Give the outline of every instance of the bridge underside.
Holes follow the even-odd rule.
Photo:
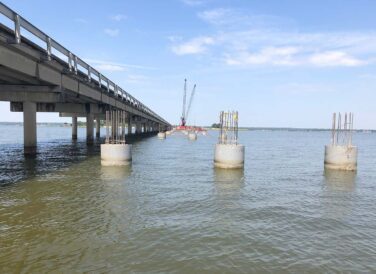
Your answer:
[[[142,132],[155,132],[159,130],[166,130],[170,125],[159,117],[154,116],[129,100],[125,100],[123,96],[102,83],[99,79],[88,78],[82,71],[78,70],[72,72],[66,63],[54,56],[49,61],[44,50],[35,44],[23,38],[20,44],[11,43],[13,34],[11,30],[0,24],[0,101],[10,101],[10,111],[24,112],[24,139],[25,153],[34,153],[36,145],[36,112],[59,112],[61,117],[72,117],[72,137],[77,139],[77,117],[87,117],[87,140],[89,144],[93,142],[94,119],[97,119],[97,137],[99,133],[100,120],[104,119],[106,111],[117,110],[126,112],[128,128],[128,134],[138,134]],[[135,128],[134,133],[131,127]]]

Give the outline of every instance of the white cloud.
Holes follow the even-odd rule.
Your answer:
[[[239,9],[227,8],[217,8],[215,9],[205,10],[197,13],[198,18],[199,18],[205,22],[215,26],[229,29],[244,28],[253,28],[268,27],[279,28],[282,26],[287,26],[291,27],[294,23],[294,21],[290,19],[284,18],[279,16],[275,16],[262,14],[256,14]]]
[[[258,52],[254,53],[243,52],[237,53],[236,57],[228,55],[225,56],[225,61],[227,65],[235,66],[256,65],[292,66],[316,66],[320,67],[333,66],[358,66],[365,65],[366,62],[341,51],[330,51],[315,53],[307,52],[307,50],[295,47],[268,47],[262,49]]]
[[[366,62],[351,56],[348,54],[344,52],[338,51],[328,51],[330,52],[326,52],[314,54],[309,58],[310,63],[317,66],[358,66],[366,64]]]
[[[233,66],[256,66],[262,65],[285,66],[314,66],[318,67],[339,66],[351,67],[360,66],[376,63],[376,32],[369,31],[357,32],[302,32],[293,27],[287,27],[289,20],[283,18],[265,15],[248,14],[241,10],[219,8],[198,13],[197,16],[209,24],[216,27],[213,32],[188,39],[171,39],[171,50],[178,55],[194,54],[198,55],[210,52],[211,57],[215,56],[217,60],[222,60],[225,64]]]
[[[74,21],[78,23],[84,24],[88,24],[88,21],[86,19],[82,18],[76,18]]]
[[[146,76],[138,74],[130,74],[128,75],[127,76],[127,82],[134,83],[141,83],[147,81],[148,78]]]
[[[174,35],[170,35],[172,36],[168,36],[167,39],[171,42],[179,42],[183,40],[184,39],[180,36]]]
[[[114,64],[108,64],[102,63],[104,64],[95,64],[94,67],[99,71],[116,72],[121,71],[125,71],[125,67]]]
[[[207,22],[213,24],[222,24],[228,22],[229,18],[230,20],[232,16],[232,12],[230,9],[218,8],[219,9],[208,10],[201,12],[198,13],[198,17]]]
[[[337,92],[337,89],[329,85],[320,84],[314,83],[288,83],[278,86],[273,87],[274,92],[279,93],[286,94],[301,95],[314,94],[318,94],[322,93],[325,94]]]
[[[121,21],[126,19],[128,17],[122,14],[117,14],[110,17],[110,19],[114,21]]]
[[[126,71],[131,68],[134,69],[154,70],[157,68],[138,65],[129,64],[119,63],[103,60],[99,60],[95,59],[85,58],[84,61],[96,68],[99,71],[107,71],[111,72],[122,71]]]
[[[119,29],[113,29],[107,28],[104,30],[105,34],[106,34],[112,37],[116,37],[118,36],[120,32]]]
[[[197,54],[204,53],[206,50],[208,45],[213,45],[215,42],[213,38],[208,36],[201,36],[193,39],[187,42],[177,45],[172,46],[172,50],[175,54],[180,55]]]
[[[298,52],[299,54],[299,49],[295,47],[269,47],[263,49],[259,52],[251,54],[247,52],[240,53],[236,58],[229,56],[224,61],[229,65],[261,65],[265,64],[278,65],[296,65],[299,63],[293,58]]]
[[[189,6],[199,6],[204,4],[206,2],[202,0],[181,0],[183,3]]]

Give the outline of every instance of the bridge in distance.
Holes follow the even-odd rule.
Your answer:
[[[96,122],[96,132],[99,136],[100,128],[100,120],[105,118],[106,111],[119,110],[126,114],[127,134],[145,135],[172,127],[169,123],[145,105],[66,48],[5,5],[0,2],[0,15],[10,19],[12,26],[0,25],[0,101],[10,101],[10,111],[23,112],[24,126],[24,146],[26,154],[35,153],[37,142],[36,112],[56,112],[65,117],[72,117],[72,138],[77,138],[77,117],[86,117],[87,144],[92,144],[94,139],[94,118]],[[29,32],[27,38],[22,35],[23,30]]]

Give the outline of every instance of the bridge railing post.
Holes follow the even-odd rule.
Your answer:
[[[15,43],[20,44],[21,40],[21,35],[20,30],[21,32],[20,23],[20,16],[17,14],[14,15],[14,20],[15,36]]]

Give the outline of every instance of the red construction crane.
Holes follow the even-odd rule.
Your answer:
[[[191,93],[187,110],[186,109],[186,104],[187,86],[187,81],[185,78],[184,83],[183,102],[183,107],[182,111],[181,122],[180,126],[185,127],[192,104],[196,88],[196,84],[195,84]]]

